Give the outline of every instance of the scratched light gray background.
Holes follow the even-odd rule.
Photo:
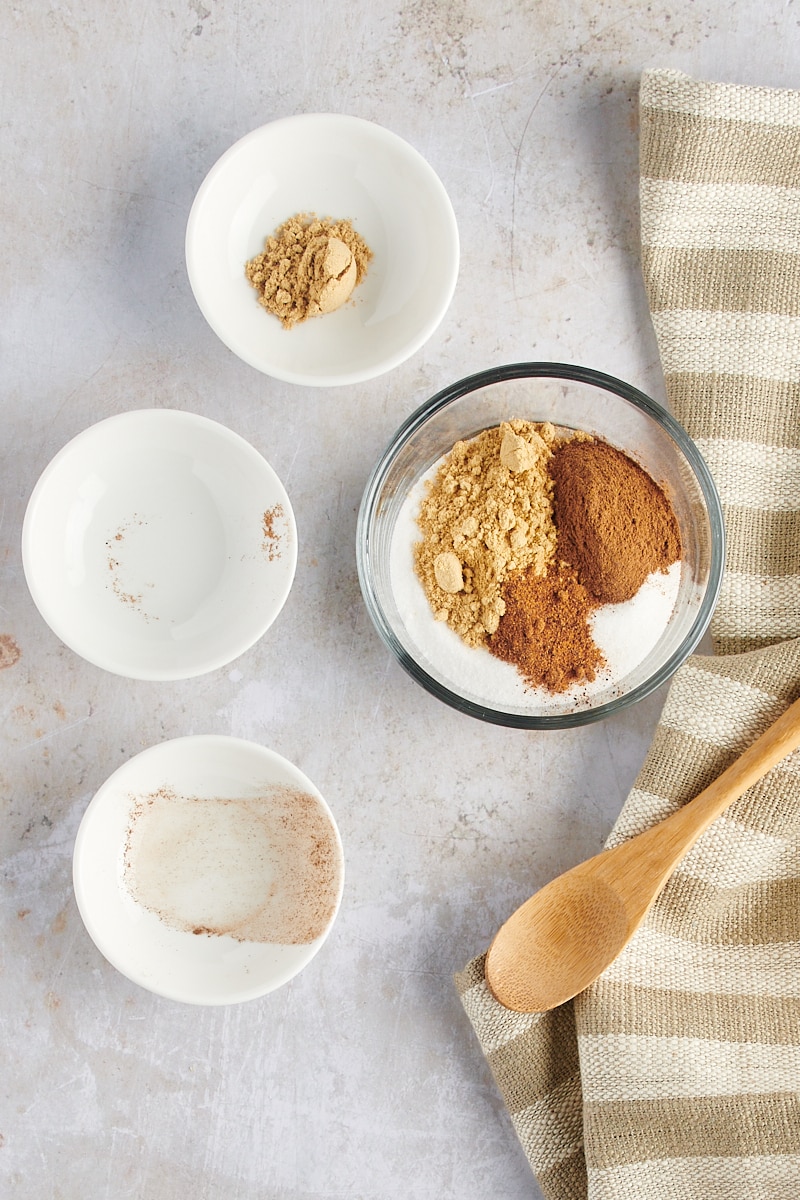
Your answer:
[[[662,399],[663,387],[640,279],[637,250],[637,82],[643,66],[673,66],[711,78],[786,87],[798,83],[800,3],[490,0],[303,2],[5,0],[0,9],[2,437],[0,441],[0,633],[22,656],[0,671],[2,840],[0,1194],[20,1200],[126,1198],[421,1200],[539,1197],[455,994],[450,974],[485,945],[498,924],[535,886],[600,847],[644,756],[664,695],[619,718],[576,732],[530,734],[481,725],[429,699],[391,660],[367,621],[353,561],[356,508],[371,465],[405,415],[445,383],[484,366],[525,358],[572,360],[618,374]],[[382,123],[414,144],[438,171],[454,203],[464,248],[459,285],[448,316],[426,347],[383,379],[343,390],[309,390],[273,382],[238,362],[207,328],[191,296],[183,261],[184,224],[195,190],[218,155],[244,133],[273,118],[301,111],[343,111]],[[35,612],[22,576],[18,538],[27,497],[43,466],[70,437],[100,418],[147,404],[192,410],[228,424],[261,450],[284,480],[296,510],[302,548],[295,586],[285,611],[261,642],[228,668],[183,684],[129,683],[84,663],[57,641]],[[263,742],[297,763],[320,787],[337,815],[347,853],[347,889],[340,917],[321,954],[293,983],[261,1002],[202,1011],[158,999],[125,980],[101,958],[82,927],[70,885],[75,828],[95,789],[130,755],[162,739],[195,732],[224,732]]]

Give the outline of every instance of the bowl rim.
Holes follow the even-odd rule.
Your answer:
[[[230,665],[259,642],[281,613],[291,592],[297,570],[298,540],[296,517],[283,482],[261,452],[242,435],[221,422],[189,410],[151,406],[131,409],[102,418],[83,428],[60,447],[47,461],[30,491],[22,521],[20,544],[23,572],[31,599],[43,620],[64,645],[88,663],[117,676],[137,681],[170,682],[192,679]],[[284,570],[285,578],[275,606],[266,608],[246,636],[232,641],[227,649],[214,655],[199,655],[191,668],[166,666],[150,670],[139,669],[129,656],[121,652],[112,658],[75,637],[73,628],[62,616],[47,587],[42,582],[35,565],[34,543],[42,505],[46,502],[48,491],[59,472],[81,446],[110,432],[112,436],[123,437],[126,426],[154,424],[191,426],[225,442],[256,466],[279,495],[291,537],[287,540]]]
[[[402,423],[373,468],[366,485],[359,508],[356,533],[356,556],[359,581],[366,608],[381,638],[394,655],[403,669],[430,694],[462,713],[487,722],[511,728],[545,730],[572,728],[594,723],[627,709],[662,686],[694,651],[708,628],[720,591],[724,569],[726,536],[723,510],[715,482],[698,446],[677,419],[662,405],[631,384],[593,368],[561,362],[525,361],[496,366],[468,375],[445,387],[421,404]],[[599,705],[564,714],[532,714],[512,713],[468,700],[431,676],[397,640],[370,583],[370,524],[383,480],[394,458],[419,428],[448,405],[463,396],[493,384],[524,378],[554,378],[592,385],[616,395],[653,419],[671,438],[689,464],[702,491],[708,514],[710,537],[710,561],[709,578],[700,608],[684,640],[655,673],[628,693]]]
[[[226,348],[253,369],[281,382],[310,387],[334,387],[357,384],[374,379],[396,368],[421,349],[441,324],[452,302],[460,271],[460,237],[453,203],[440,177],[432,165],[419,150],[402,136],[381,123],[351,114],[332,112],[310,112],[285,115],[264,123],[245,133],[220,154],[208,169],[195,194],[189,210],[184,237],[184,257],[191,290],[200,311],[209,326]],[[283,128],[301,128],[325,123],[339,125],[378,138],[414,167],[434,198],[449,235],[448,272],[443,277],[438,302],[416,334],[391,354],[358,369],[326,374],[311,372],[302,368],[290,369],[270,363],[268,368],[218,317],[217,313],[207,302],[207,291],[198,262],[199,229],[207,199],[232,161],[269,135]]]

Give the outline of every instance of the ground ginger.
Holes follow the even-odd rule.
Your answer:
[[[495,632],[505,608],[501,585],[510,574],[529,570],[542,577],[554,558],[556,545],[552,498],[553,487],[547,466],[559,439],[555,427],[548,423],[537,423],[516,419],[483,431],[472,439],[457,442],[427,486],[417,520],[423,537],[414,547],[414,565],[436,619],[446,622],[470,646],[481,646]],[[451,590],[459,581],[454,558],[461,567],[460,588]]]
[[[337,220],[300,213],[290,217],[265,240],[264,251],[245,263],[245,276],[258,294],[258,302],[288,329],[309,318],[331,312],[346,302],[353,290],[365,277],[373,253],[348,219]]]

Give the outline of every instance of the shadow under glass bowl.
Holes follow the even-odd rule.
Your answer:
[[[555,729],[583,725],[610,716],[641,700],[667,681],[697,646],[707,628],[717,600],[724,562],[724,525],[720,501],[711,475],[693,440],[661,405],[626,383],[591,369],[569,364],[532,362],[505,365],[472,375],[445,388],[423,404],[402,425],[373,470],[362,499],[357,524],[357,568],[366,607],[383,641],[408,673],[431,694],[465,714],[500,725],[531,729]],[[448,657],[423,651],[398,603],[393,578],[398,551],[398,522],[411,489],[459,441],[515,418],[587,432],[621,449],[649,473],[669,497],[679,525],[682,547],[680,579],[672,614],[654,645],[631,671],[584,695],[547,696],[530,689],[515,700],[495,701],[481,681],[478,667],[466,686],[462,674],[455,685],[448,669]],[[400,550],[411,563],[410,540]],[[431,610],[415,616],[434,622]],[[477,656],[490,654],[481,648],[469,651]],[[421,607],[428,605],[420,588]]]

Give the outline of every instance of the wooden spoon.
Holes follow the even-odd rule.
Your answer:
[[[612,849],[606,850],[554,879],[531,897],[501,927],[490,946],[485,963],[485,976],[491,992],[504,1006],[519,1012],[544,1012],[572,998],[594,981],[626,946],[681,859],[718,816],[800,743],[800,700],[796,701],[706,789],[662,822]]]

